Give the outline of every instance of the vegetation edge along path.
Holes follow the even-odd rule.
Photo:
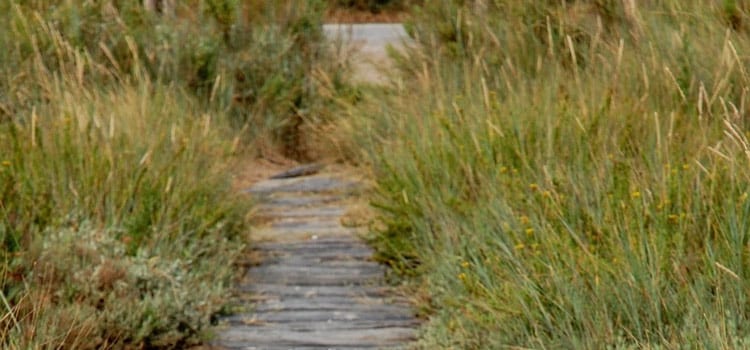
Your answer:
[[[258,265],[249,268],[244,280],[238,287],[242,297],[250,302],[247,312],[226,318],[228,326],[222,330],[215,344],[228,349],[315,349],[387,348],[402,347],[414,338],[418,322],[405,299],[397,296],[384,282],[385,268],[372,259],[373,250],[359,239],[357,228],[342,226],[341,219],[352,207],[361,183],[339,173],[327,173],[263,180],[247,191],[259,200],[256,218],[265,224],[255,230],[253,248],[260,256]]]

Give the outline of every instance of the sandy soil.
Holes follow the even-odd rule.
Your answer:
[[[384,72],[391,68],[388,52],[388,46],[401,51],[410,40],[402,24],[398,23],[361,23],[353,24],[332,23],[324,25],[324,31],[329,40],[342,42],[345,47],[353,48],[352,60],[354,69],[353,76],[354,81],[377,84],[387,83],[387,78]]]
[[[331,23],[393,23],[402,22],[407,18],[408,14],[402,11],[383,11],[378,13],[374,13],[367,11],[344,9],[331,9],[326,15],[326,22]]]

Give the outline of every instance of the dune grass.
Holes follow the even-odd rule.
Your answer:
[[[387,227],[373,238],[382,259],[420,284],[429,319],[420,342],[426,348],[537,348],[541,349],[666,348],[745,348],[750,340],[748,291],[750,210],[750,144],[748,140],[748,49],[747,12],[738,2],[668,1],[653,3],[622,1],[547,1],[534,3],[443,0],[422,8],[408,28],[419,44],[400,60],[404,76],[396,86],[353,110],[351,122],[366,161],[372,163],[379,192],[373,202]]]
[[[355,90],[357,104],[334,137],[348,157],[362,149],[361,161],[371,164],[378,187],[374,202],[386,227],[372,238],[381,259],[418,284],[424,313],[430,316],[419,343],[425,348],[532,348],[601,349],[742,348],[748,346],[748,231],[750,223],[750,143],[748,139],[748,7],[735,1],[540,1],[536,2],[439,0],[421,8],[408,28],[418,45],[398,61],[403,74],[391,90]],[[171,16],[146,12],[135,2],[103,1],[80,6],[71,0],[0,3],[0,19],[7,24],[0,34],[0,194],[0,344],[7,348],[182,348],[206,339],[215,314],[225,308],[232,263],[244,246],[246,203],[230,191],[227,167],[244,144],[269,145],[304,158],[306,130],[331,120],[330,107],[346,90],[340,62],[327,55],[319,26],[325,2],[181,1]]]
[[[344,86],[337,79],[339,64],[324,45],[319,22],[325,9],[321,0],[304,3],[257,1],[243,2],[210,0],[177,2],[173,12],[161,14],[145,11],[139,2],[46,0],[42,1],[9,1],[0,3],[0,41],[0,110],[0,347],[14,349],[184,348],[210,338],[216,315],[227,308],[234,263],[246,244],[245,216],[251,204],[231,189],[231,165],[240,157],[254,156],[260,146],[303,157],[305,129],[326,119],[328,97]]]
[[[244,202],[231,193],[225,174],[231,143],[220,138],[224,135],[208,114],[197,116],[184,95],[145,83],[119,87],[104,92],[77,86],[48,86],[54,103],[34,110],[27,120],[15,120],[2,126],[2,178],[3,293],[12,307],[4,312],[2,342],[12,348],[87,348],[118,347],[128,343],[149,346],[176,346],[200,339],[212,318],[224,305],[233,273],[231,264],[243,246]]]

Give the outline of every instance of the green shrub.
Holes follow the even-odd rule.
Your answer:
[[[319,28],[321,2],[308,2],[302,7],[293,2],[178,1],[173,14],[149,13],[138,2],[120,1],[79,2],[44,0],[0,2],[0,50],[0,211],[0,347],[14,349],[41,348],[183,348],[207,339],[214,316],[226,307],[234,262],[245,244],[246,200],[231,191],[229,165],[235,161],[239,140],[251,145],[258,138],[270,138],[290,153],[299,151],[306,126],[326,120],[327,100],[319,96],[319,87],[334,97],[338,76],[336,60],[329,59]]]
[[[71,76],[62,76],[59,85],[51,75],[45,90],[51,102],[37,105],[29,117],[20,117],[0,125],[2,202],[0,229],[4,267],[0,284],[16,318],[3,317],[1,342],[12,348],[62,347],[77,348],[121,347],[127,344],[168,347],[201,340],[212,315],[223,308],[232,274],[231,263],[243,245],[244,204],[233,196],[223,174],[231,149],[219,119],[221,115],[194,115],[195,104],[188,95],[172,88],[144,83],[108,88],[79,86]]]

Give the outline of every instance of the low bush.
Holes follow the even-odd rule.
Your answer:
[[[3,343],[12,348],[63,347],[70,348],[120,347],[125,344],[173,346],[199,340],[211,317],[224,306],[232,276],[231,263],[243,245],[244,205],[231,192],[222,166],[231,154],[230,140],[222,140],[221,121],[210,121],[218,115],[195,115],[194,104],[184,92],[143,82],[104,89],[78,85],[73,77],[60,76],[57,84],[51,76],[44,90],[51,102],[36,105],[29,115],[20,115],[0,126],[2,168],[0,172],[2,260],[2,294],[9,304],[2,322]]]
[[[226,309],[234,262],[245,245],[247,201],[232,191],[230,167],[239,152],[256,152],[255,142],[263,139],[293,155],[301,153],[304,127],[326,119],[327,100],[319,95],[319,88],[332,97],[339,86],[336,60],[330,59],[318,25],[323,9],[321,2],[288,2],[186,1],[158,12],[145,11],[140,2],[120,1],[83,2],[49,0],[1,2],[0,57],[0,166],[0,347],[14,349],[183,348],[207,339],[216,314]]]

